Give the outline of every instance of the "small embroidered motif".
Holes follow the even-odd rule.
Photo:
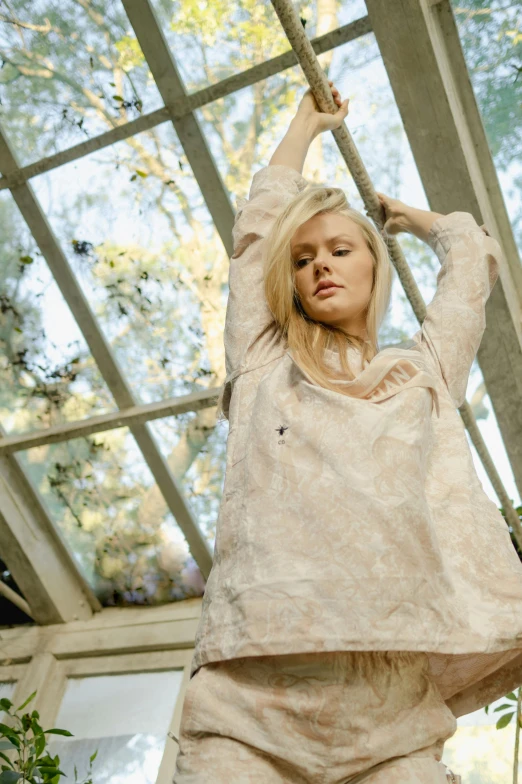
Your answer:
[[[285,431],[288,430],[288,426],[278,426],[280,427],[276,428],[276,432],[278,432],[280,436],[283,436]],[[277,444],[285,444],[285,440],[283,439],[279,439]]]

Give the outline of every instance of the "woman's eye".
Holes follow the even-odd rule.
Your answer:
[[[299,269],[300,268],[306,264],[310,259],[308,258],[303,258],[296,261],[296,265]],[[349,249],[338,249],[334,251],[334,255],[339,252],[345,254],[351,252]]]

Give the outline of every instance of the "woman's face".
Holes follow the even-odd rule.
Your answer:
[[[297,229],[291,240],[291,251],[295,269],[296,286],[304,311],[311,319],[344,329],[351,334],[366,338],[366,311],[370,298],[373,281],[373,258],[359,226],[347,216],[328,213],[322,213],[311,218]],[[334,287],[320,289],[328,280]]]

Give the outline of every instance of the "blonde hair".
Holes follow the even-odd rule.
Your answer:
[[[373,224],[358,211],[350,207],[344,192],[339,188],[309,185],[288,203],[276,219],[263,244],[262,256],[265,295],[269,308],[297,363],[319,386],[348,395],[342,385],[335,383],[341,380],[353,380],[355,376],[347,361],[346,350],[348,346],[358,347],[362,353],[362,362],[369,361],[379,352],[378,333],[390,303],[393,278],[393,270],[385,242]],[[344,215],[358,225],[373,259],[373,281],[371,294],[366,310],[366,327],[368,338],[364,339],[357,335],[352,335],[341,328],[313,320],[303,310],[295,283],[295,266],[291,252],[291,240],[297,228],[314,216],[323,213]],[[337,373],[325,363],[324,350],[333,347],[338,349],[342,371]],[[218,415],[222,413],[224,387],[218,401]]]

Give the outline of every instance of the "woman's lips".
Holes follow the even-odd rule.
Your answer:
[[[334,292],[340,288],[339,286],[331,286],[329,287],[320,289],[315,296],[320,297],[324,297],[331,296]]]

